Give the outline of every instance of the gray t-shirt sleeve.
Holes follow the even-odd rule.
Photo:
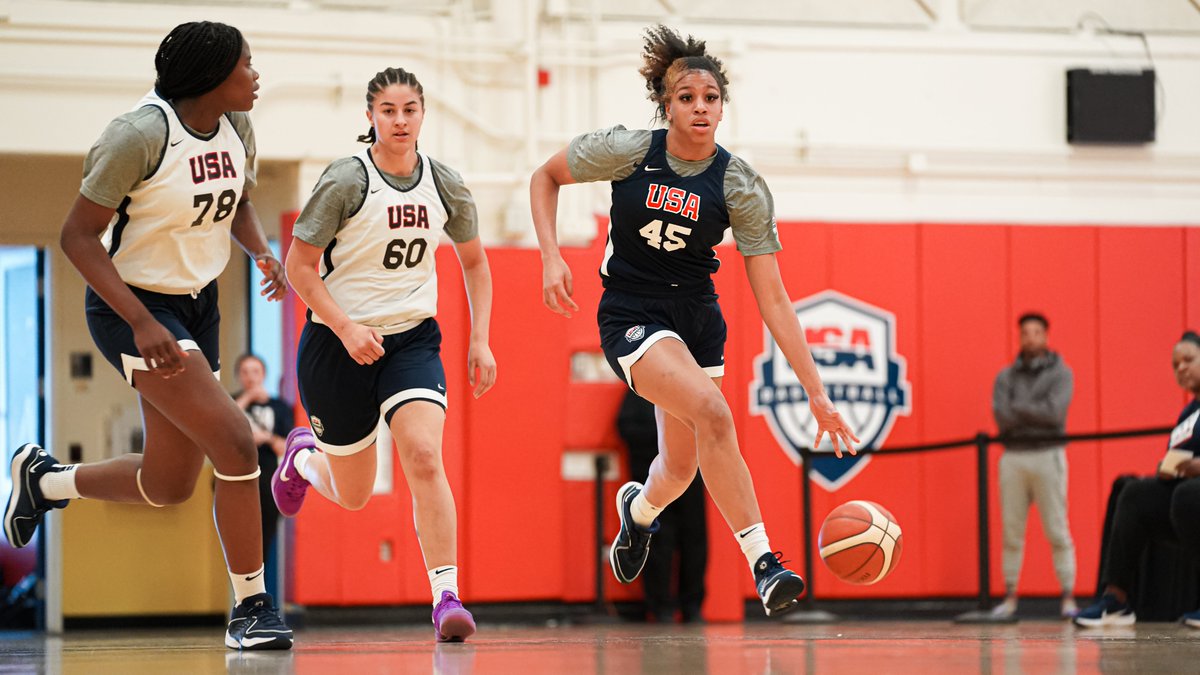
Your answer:
[[[567,152],[568,167],[573,178],[578,182],[617,181],[631,176],[643,160],[651,144],[652,132],[648,130],[628,130],[620,125],[598,130],[578,136],[570,142]]]
[[[155,106],[147,106],[125,113],[111,121],[90,150],[84,161],[81,195],[95,203],[110,208],[117,208],[134,187],[157,169],[166,145],[167,125],[163,112]]]
[[[244,192],[250,192],[256,185],[256,141],[249,115],[245,112],[230,112],[229,117],[235,130],[243,142],[246,150],[246,158]]]
[[[430,162],[438,191],[449,213],[449,217],[444,229],[452,241],[459,243],[467,242],[479,236],[477,209],[471,193],[458,172],[431,158]]]
[[[347,157],[336,160],[328,166],[321,176],[297,219],[293,229],[293,236],[309,244],[323,249],[333,240],[344,221],[358,211],[364,202],[367,185],[366,171],[360,160],[354,157]]]
[[[731,230],[739,251],[745,256],[761,255],[778,252],[782,249],[778,236],[773,199],[765,180],[742,159],[732,156],[725,172],[724,189],[727,209],[729,214]]]

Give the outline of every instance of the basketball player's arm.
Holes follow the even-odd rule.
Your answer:
[[[829,435],[837,457],[842,457],[842,444],[853,454],[858,453],[853,443],[860,442],[828,397],[801,327],[783,284],[775,254],[744,256],[748,280],[753,291],[762,317],[776,343],[796,374],[809,397],[809,406],[818,424],[814,447],[818,447],[824,434]]]
[[[247,194],[243,193],[234,215],[231,227],[231,235],[238,244],[254,261],[263,276],[259,286],[265,286],[259,294],[270,300],[279,301],[283,299],[287,286],[283,266],[272,253],[255,209]]]
[[[336,334],[351,357],[360,365],[372,364],[383,355],[382,338],[376,330],[353,322],[338,305],[329,292],[317,270],[317,264],[324,250],[294,236],[286,258],[286,272],[293,289],[318,318]]]
[[[152,373],[165,377],[170,377],[184,370],[184,352],[174,335],[159,323],[123,281],[101,242],[100,238],[115,213],[115,209],[98,204],[80,194],[68,214],[60,236],[60,245],[64,253],[90,286],[132,329],[135,345]]]
[[[486,253],[480,239],[476,237],[464,242],[455,242],[454,246],[463,270],[465,284],[472,320],[467,363],[468,381],[474,387],[473,396],[478,399],[494,385],[496,377],[496,363],[489,345],[491,312],[493,292],[491,275]]]
[[[532,173],[530,181],[530,195],[532,218],[540,249],[543,267],[543,302],[549,309],[569,318],[572,311],[578,311],[578,306],[573,300],[573,282],[570,269],[563,259],[558,245],[556,227],[559,190],[561,186],[575,183],[568,166],[567,149],[563,148]]]

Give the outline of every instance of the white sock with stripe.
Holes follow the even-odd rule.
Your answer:
[[[656,506],[648,502],[645,497],[645,490],[643,489],[635,497],[630,506],[631,515],[635,523],[644,528],[649,528],[655,519],[657,518],[663,507]]]
[[[433,605],[436,606],[440,602],[443,592],[450,591],[458,598],[459,593],[457,581],[458,566],[449,565],[430,569],[427,571],[431,587],[433,598]]]
[[[736,533],[737,540],[753,572],[755,564],[762,555],[772,553],[764,524],[760,522],[750,526]]]
[[[39,486],[45,499],[55,501],[69,499],[78,499],[82,498],[76,486],[75,476],[78,465],[72,464],[70,465],[55,465],[55,469],[40,478]]]
[[[320,451],[315,448],[307,448],[297,452],[293,457],[293,463],[294,467],[299,474],[307,480],[305,473],[305,469],[307,462]]]

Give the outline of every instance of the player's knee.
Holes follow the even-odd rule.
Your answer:
[[[707,395],[698,403],[691,420],[693,426],[698,434],[710,437],[725,435],[733,433],[733,417],[726,400],[718,392],[711,395]]]
[[[176,505],[187,501],[194,493],[195,481],[151,485],[145,485],[145,495],[153,504],[161,506]]]
[[[413,483],[426,483],[437,479],[443,472],[440,450],[434,443],[416,443],[406,449],[409,459],[406,463],[406,478]]]
[[[369,502],[372,493],[369,488],[368,490],[344,494],[339,491],[338,496],[339,504],[347,510],[354,511],[358,511],[364,509]]]

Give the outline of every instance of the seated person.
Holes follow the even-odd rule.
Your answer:
[[[1200,520],[1200,433],[1197,423],[1200,418],[1200,335],[1188,330],[1173,348],[1172,363],[1177,382],[1194,397],[1183,410],[1170,437],[1167,452],[1159,466],[1157,477],[1134,480],[1125,487],[1119,495],[1101,581],[1105,587],[1097,603],[1079,613],[1073,621],[1080,626],[1132,625],[1136,620],[1127,592],[1135,578],[1141,554],[1151,539],[1160,538],[1178,541],[1193,555],[1200,556],[1200,529],[1195,525]],[[1183,615],[1184,624],[1200,629],[1200,609]]]

